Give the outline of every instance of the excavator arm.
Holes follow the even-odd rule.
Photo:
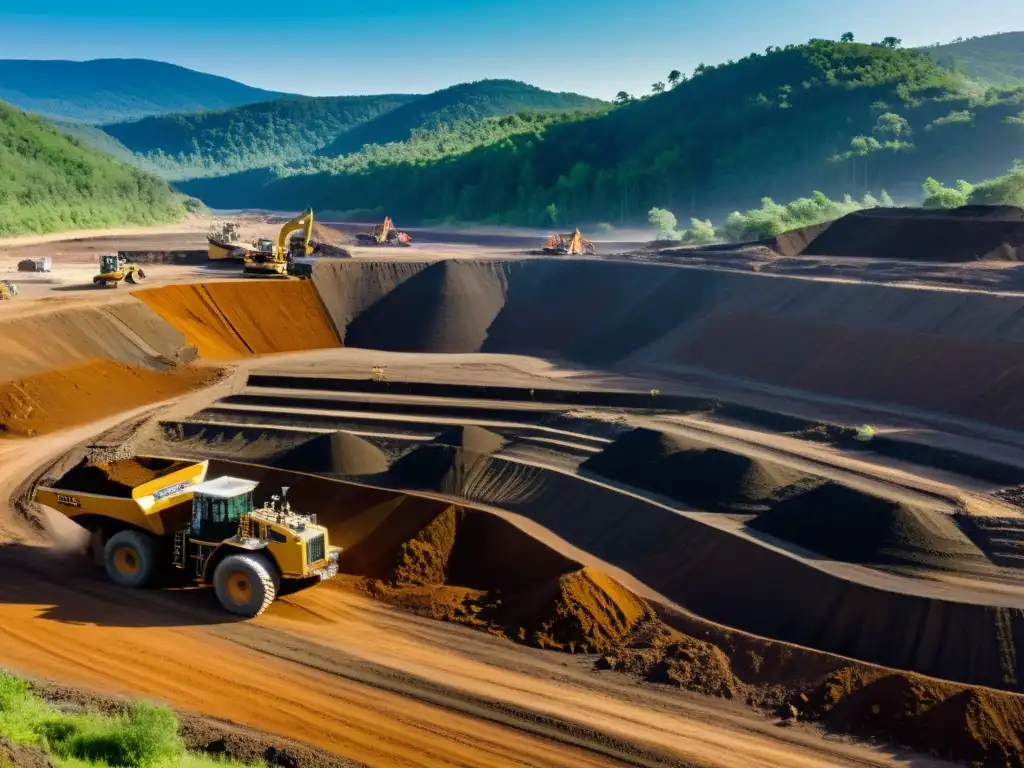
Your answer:
[[[303,243],[305,255],[309,255],[311,250],[309,245],[314,221],[314,217],[312,209],[307,209],[302,215],[284,224],[280,231],[277,244],[277,252],[284,257],[287,253],[287,240],[289,235],[293,232],[304,228],[304,236]]]

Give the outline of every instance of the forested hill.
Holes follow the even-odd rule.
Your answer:
[[[411,157],[409,141],[380,148],[365,164],[309,162],[242,175],[186,184],[183,188],[217,207],[314,208],[336,210],[379,207],[406,222],[449,218],[465,222],[494,221],[531,225],[642,221],[652,206],[666,207],[683,216],[719,217],[736,208],[756,206],[764,195],[787,200],[819,190],[836,197],[884,188],[917,196],[926,175],[945,180],[990,178],[1006,171],[1024,140],[1024,95],[1019,91],[966,96],[961,81],[925,53],[882,46],[820,41],[759,53],[716,67],[701,66],[674,88],[593,116],[532,125],[481,146],[463,144],[449,149],[440,161]]]
[[[1024,85],[1024,32],[1009,32],[1000,34],[957,40],[948,44],[935,46],[926,49],[942,66],[959,71],[972,80],[991,85]]]
[[[162,62],[143,59],[101,59],[82,62],[51,60],[0,60],[0,99],[23,110],[53,117],[88,123],[103,123],[134,119],[150,115],[214,110],[279,98],[284,94],[254,88],[232,80]]]
[[[136,156],[138,164],[157,170],[169,178],[179,179],[221,174],[308,157],[347,132],[420,97],[407,95],[345,97],[301,97],[254,104],[216,112],[158,117],[104,126],[103,130]],[[102,148],[96,137],[82,137]]]
[[[334,156],[358,152],[366,145],[378,145],[410,139],[416,133],[444,130],[462,131],[466,126],[486,119],[523,111],[564,112],[582,108],[595,109],[608,106],[603,102],[574,94],[554,93],[513,81],[490,80],[460,85],[426,95],[399,95],[281,99],[209,113],[155,117],[102,127],[110,139],[78,126],[68,126],[68,131],[103,150],[130,158],[138,166],[156,171],[173,180],[192,179],[281,164],[317,155]]]
[[[58,131],[39,117],[28,115],[0,101],[0,236],[25,233],[132,224],[147,224],[180,218],[185,212],[184,201],[165,182],[82,144]]]
[[[476,82],[461,84],[426,95],[356,129],[343,134],[335,141],[323,149],[320,154],[338,156],[358,151],[366,144],[382,144],[404,141],[410,137],[414,129],[433,129],[443,124],[452,125],[521,112],[564,111],[601,108],[604,102],[577,94],[549,92],[522,82],[508,80],[485,80]]]

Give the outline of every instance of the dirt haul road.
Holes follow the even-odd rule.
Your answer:
[[[32,530],[21,529],[7,534],[25,543],[0,549],[0,573],[6,586],[0,605],[0,666],[101,689],[159,698],[181,709],[204,713],[318,745],[367,765],[530,765],[534,766],[643,765],[765,766],[892,765],[899,761],[865,748],[827,742],[798,728],[782,733],[766,720],[727,706],[637,689],[627,681],[598,679],[568,658],[532,651],[478,633],[413,617],[330,584],[285,599],[260,621],[228,623],[207,594],[184,592],[139,593],[110,587],[75,559],[32,546]],[[6,471],[2,495],[6,505],[21,479],[80,441],[117,422],[115,418],[44,437],[0,442],[0,459]]]

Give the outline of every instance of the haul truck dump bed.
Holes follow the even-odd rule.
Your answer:
[[[316,516],[295,512],[287,501],[287,487],[258,508],[253,503],[257,482],[228,476],[207,480],[208,463],[146,456],[99,464],[80,463],[59,479],[36,488],[35,500],[60,512],[91,531],[94,555],[101,560],[110,579],[121,586],[145,587],[163,564],[183,571],[197,583],[212,584],[224,609],[248,617],[260,615],[278,595],[283,580],[328,579],[336,575],[340,548],[330,546],[327,529],[317,524]]]

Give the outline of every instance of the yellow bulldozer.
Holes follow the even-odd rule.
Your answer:
[[[34,500],[61,513],[90,531],[94,558],[103,565],[110,580],[121,586],[139,588],[153,582],[163,564],[186,573],[193,582],[212,586],[224,610],[248,618],[259,615],[277,598],[284,580],[327,580],[337,575],[340,548],[331,546],[326,528],[318,524],[315,515],[297,513],[287,500],[288,487],[257,508],[252,500],[258,482],[227,476],[207,480],[208,463],[139,455],[131,459],[95,465],[80,464],[50,485],[38,485]],[[135,479],[135,484],[122,483],[118,478]]]
[[[256,250],[245,255],[243,270],[243,274],[250,276],[276,276],[287,277],[289,261],[294,258],[304,258],[310,256],[313,252],[310,242],[314,221],[313,209],[307,209],[303,214],[285,223],[280,230],[276,244],[267,238],[258,240]],[[301,230],[302,236],[288,240],[290,234]]]
[[[100,264],[99,273],[92,279],[95,287],[116,288],[123,280],[133,284],[138,284],[146,279],[146,274],[138,264],[132,263],[122,256],[109,254],[100,256]]]
[[[596,253],[596,248],[593,242],[582,237],[580,230],[577,228],[573,233],[553,234],[549,236],[542,250],[545,254],[560,255],[592,255]]]
[[[9,281],[3,280],[5,281],[0,281],[0,300],[10,299],[18,295],[19,290],[17,285]]]
[[[387,216],[383,223],[374,227],[372,232],[357,233],[356,240],[359,245],[371,246],[409,247],[412,243],[412,239],[407,233],[398,231],[395,227],[391,218]]]

